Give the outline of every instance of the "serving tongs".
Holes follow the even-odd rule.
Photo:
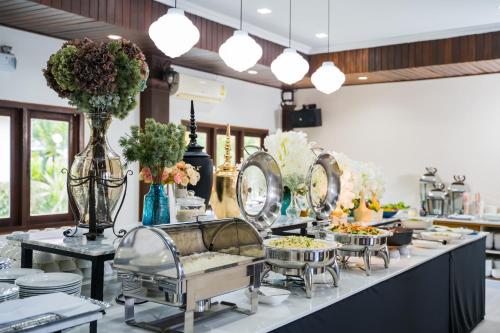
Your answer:
[[[418,237],[414,235],[413,235],[412,239],[423,241],[431,242],[435,242],[439,243],[443,245],[445,245],[449,242],[446,240],[432,240],[419,237]]]

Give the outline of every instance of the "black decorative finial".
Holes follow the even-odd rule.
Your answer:
[[[203,146],[198,145],[197,141],[197,137],[196,130],[197,129],[195,117],[194,105],[193,100],[191,100],[190,119],[190,127],[189,125],[190,132],[189,136],[190,138],[190,142],[188,146],[188,151],[199,151],[203,150]]]

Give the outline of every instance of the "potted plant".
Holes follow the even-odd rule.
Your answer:
[[[142,130],[137,126],[130,126],[130,134],[120,138],[119,143],[123,150],[123,155],[128,163],[137,161],[142,167],[140,175],[140,179],[146,183],[151,184],[149,192],[145,195],[144,199],[142,223],[145,225],[165,224],[170,222],[169,199],[164,190],[164,185],[171,181],[182,183],[183,179],[180,173],[173,173],[171,168],[181,161],[186,148],[185,145],[185,127],[181,125],[157,123],[154,119],[149,118],[145,120],[144,130]],[[195,175],[192,176],[194,182]]]
[[[148,69],[143,52],[134,44],[124,39],[106,42],[97,42],[84,38],[85,39],[68,41],[55,53],[49,59],[43,73],[49,86],[62,98],[67,98],[70,104],[76,106],[79,111],[84,113],[90,128],[90,139],[83,151],[76,155],[70,171],[71,179],[76,183],[93,175],[96,184],[95,191],[90,191],[88,185],[75,186],[68,184],[79,213],[78,219],[81,224],[89,223],[89,202],[95,202],[97,223],[103,228],[112,224],[112,213],[122,193],[122,186],[109,186],[105,184],[116,182],[123,178],[123,170],[119,155],[112,150],[107,141],[106,133],[113,117],[123,120],[136,106],[136,96],[145,89],[148,75]],[[94,200],[89,200],[89,193],[95,193]]]

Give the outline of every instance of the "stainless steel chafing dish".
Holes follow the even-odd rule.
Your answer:
[[[261,231],[268,230],[280,215],[280,208],[283,194],[281,175],[278,164],[269,154],[260,151],[251,155],[243,164],[239,174],[237,186],[237,195],[241,213],[245,219],[251,222]],[[297,249],[272,247],[269,243],[272,239],[265,239],[264,244],[266,252],[266,260],[267,268],[262,276],[265,277],[271,270],[287,277],[298,277],[303,279],[307,297],[312,297],[312,283],[313,275],[329,272],[333,279],[333,285],[337,287],[340,273],[336,258],[336,244],[324,241],[329,247],[320,249]],[[329,214],[337,199],[339,186],[338,175],[333,169],[332,157],[328,154],[321,154],[310,169],[308,179],[315,183],[309,188],[322,186],[320,190],[313,193],[309,199],[314,205],[315,211],[318,217],[326,218]]]
[[[379,256],[383,259],[385,268],[388,268],[390,261],[387,244],[387,240],[392,234],[390,231],[378,229],[380,233],[376,235],[364,235],[333,232],[325,228],[321,234],[323,238],[333,237],[334,240],[339,243],[338,254],[341,258],[342,264],[347,264],[349,257],[359,257],[363,258],[364,265],[364,269],[367,275],[371,275],[371,259],[372,255]]]
[[[114,262],[119,277],[125,285],[138,284],[137,288],[124,289],[125,303],[125,317],[127,324],[162,332],[169,331],[175,327],[184,325],[184,332],[193,332],[194,320],[205,318],[218,313],[235,310],[248,314],[254,313],[257,309],[258,301],[257,294],[264,262],[264,251],[260,234],[251,224],[240,219],[206,221],[149,227],[141,226],[130,231],[121,241],[116,251]],[[136,319],[134,313],[134,302],[136,298],[181,308],[184,312],[183,316],[169,317],[151,322],[141,322]],[[225,302],[211,303],[210,298],[247,287],[253,287],[249,310],[238,309],[235,304]]]

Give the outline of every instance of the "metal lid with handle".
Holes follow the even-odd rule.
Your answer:
[[[283,197],[283,186],[281,172],[278,164],[274,158],[266,152],[262,151],[257,151],[248,157],[242,165],[238,175],[237,184],[237,199],[240,211],[244,219],[254,225],[260,232],[270,228],[273,223],[277,220],[281,213],[281,204]]]
[[[308,186],[307,198],[310,208],[314,211],[317,220],[323,220],[328,218],[330,214],[336,207],[336,205],[340,192],[341,185],[340,180],[340,169],[338,164],[333,155],[320,149],[321,153],[319,153],[309,169],[306,180],[307,188]]]

